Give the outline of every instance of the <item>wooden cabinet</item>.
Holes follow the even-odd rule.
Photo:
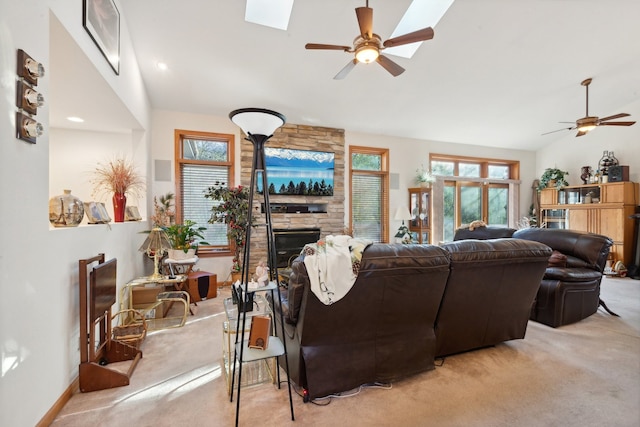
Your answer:
[[[428,188],[419,188],[409,188],[409,208],[411,215],[409,222],[409,229],[411,233],[413,242],[423,244],[431,243],[431,190]]]
[[[639,201],[638,188],[638,183],[630,182],[615,182],[617,183],[594,184],[575,186],[569,186],[559,190],[552,188],[542,190],[540,195],[541,205],[541,217],[543,225],[549,228],[565,228],[580,231],[590,232],[607,236],[613,240],[614,244],[611,250],[614,260],[621,260],[626,265],[630,265],[632,261],[634,238],[634,221],[630,216],[634,214]]]

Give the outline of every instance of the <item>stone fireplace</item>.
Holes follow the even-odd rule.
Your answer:
[[[272,147],[334,152],[334,196],[298,196],[270,195],[270,202],[272,209],[271,217],[276,243],[277,252],[279,252],[276,230],[281,234],[286,230],[317,229],[320,236],[343,234],[346,226],[344,206],[345,198],[344,184],[345,174],[345,153],[344,130],[331,128],[290,124],[286,124],[275,132],[272,138],[267,142],[267,146]],[[252,273],[259,261],[267,261],[265,227],[254,227],[251,236],[251,258],[249,268]],[[250,185],[253,146],[250,141],[243,139],[241,143],[241,183],[246,186]],[[265,218],[261,195],[256,194],[254,198],[254,215],[257,224],[264,224]],[[279,268],[286,267],[290,256],[284,261],[284,254],[276,261]]]

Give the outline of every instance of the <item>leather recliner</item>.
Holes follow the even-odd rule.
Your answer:
[[[595,313],[600,304],[604,305],[600,299],[600,287],[604,267],[613,242],[607,237],[600,235],[570,230],[538,228],[528,228],[514,232],[513,238],[531,240],[545,244],[554,250],[537,294],[536,301],[531,313],[532,320],[554,327],[565,325],[579,321]]]

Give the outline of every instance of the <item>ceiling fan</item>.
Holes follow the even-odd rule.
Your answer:
[[[586,87],[586,116],[575,121],[574,126],[542,134],[544,135],[564,130],[578,130],[576,137],[579,137],[584,135],[598,126],[630,126],[636,123],[635,121],[627,121],[611,122],[610,120],[631,116],[626,113],[621,113],[601,118],[594,116],[589,116],[589,86],[593,79],[588,78],[581,82],[581,85]],[[574,123],[574,122],[559,122],[562,123]]]
[[[383,42],[379,35],[372,32],[373,22],[373,9],[368,7],[368,0],[366,0],[366,7],[359,7],[355,9],[360,30],[360,34],[353,40],[353,46],[334,45],[328,44],[306,43],[305,48],[311,50],[341,50],[348,53],[355,53],[355,58],[348,63],[334,78],[338,80],[345,78],[348,73],[353,69],[358,62],[366,63],[377,62],[386,70],[395,77],[403,73],[405,69],[380,52],[387,48],[433,39],[434,33],[433,29],[429,27],[396,37],[387,40]]]

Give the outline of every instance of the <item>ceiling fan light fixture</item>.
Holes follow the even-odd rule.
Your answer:
[[[582,133],[586,133],[596,128],[598,124],[598,117],[590,116],[586,116],[586,117],[576,120],[576,129]]]
[[[379,56],[379,50],[376,46],[365,44],[359,47],[358,47],[355,53],[355,57],[359,62],[367,64],[375,61]]]
[[[592,124],[586,124],[578,127],[577,129],[579,132],[583,132],[585,133],[590,131],[596,128],[596,125]]]

